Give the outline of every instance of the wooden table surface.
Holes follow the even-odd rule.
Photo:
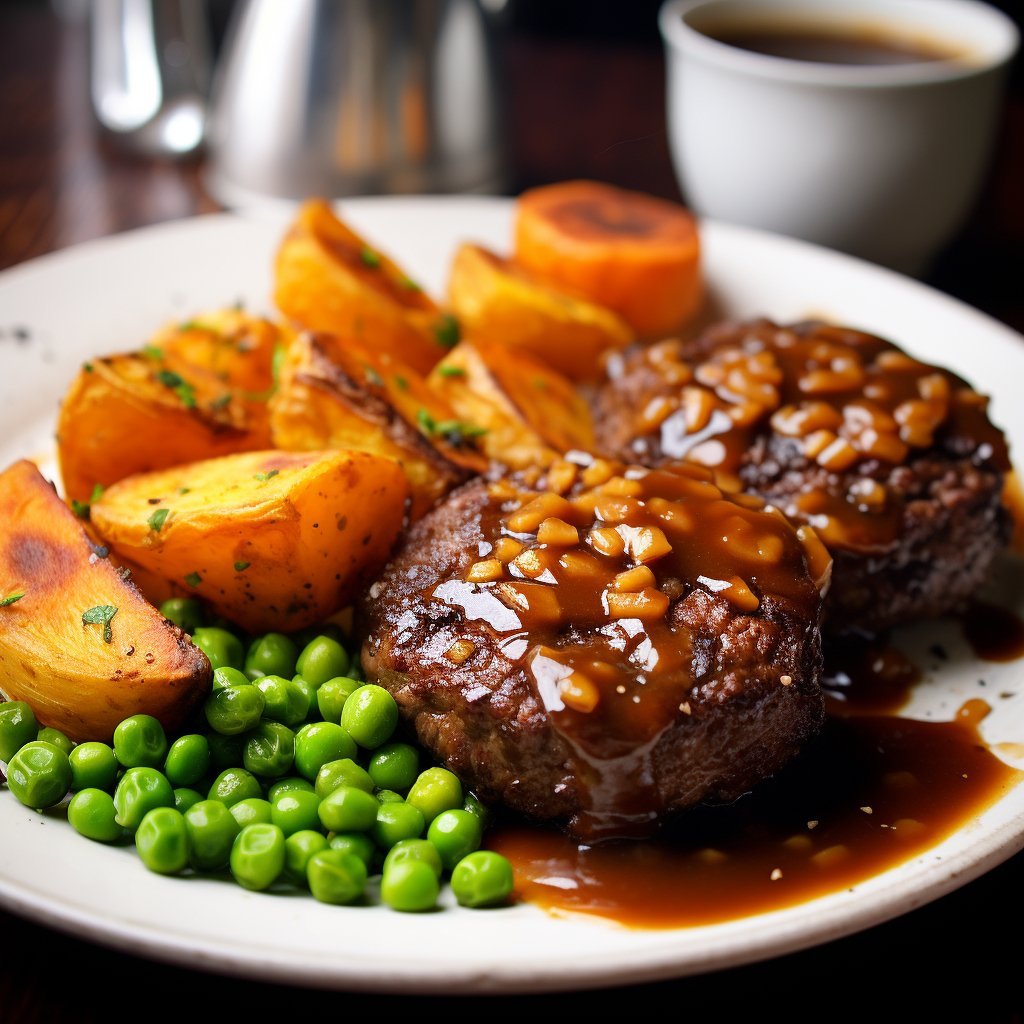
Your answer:
[[[978,881],[897,921],[813,950],[703,977],[605,992],[520,998],[515,1005],[527,1010],[541,1000],[556,1013],[662,1007],[661,997],[684,1017],[715,1012],[726,1020],[766,1012],[794,1019],[844,1018],[868,1012],[880,1020],[895,1019],[899,1009],[936,1020],[1020,1021],[1024,992],[1019,924],[1024,908],[1024,854]],[[132,157],[95,131],[87,103],[85,34],[81,25],[60,21],[45,5],[0,6],[0,269],[69,245],[135,227],[218,209],[202,188],[202,159],[176,164]],[[538,38],[519,33],[508,38],[504,57],[508,92],[507,124],[511,190],[561,178],[587,176],[678,198],[665,138],[662,55],[652,46]],[[161,992],[190,1014],[218,1007],[259,1005],[262,1019],[282,1020],[299,996],[287,987],[213,976],[140,960],[88,944],[0,912],[0,1022],[71,1021],[87,1024],[150,1011]],[[929,282],[1024,331],[1024,187],[1024,102],[1018,86],[1008,102],[993,170],[970,224],[934,267]],[[382,996],[309,992],[301,994],[303,1011],[366,1010],[381,1003]],[[386,1009],[441,1008],[392,996]],[[456,1008],[470,1014],[486,1009],[484,999],[465,999]]]

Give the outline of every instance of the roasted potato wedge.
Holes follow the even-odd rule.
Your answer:
[[[59,415],[57,432],[58,452],[66,499],[87,502],[97,485],[105,487],[132,474],[226,454],[270,447],[269,422],[264,402],[244,400],[233,394],[219,377],[204,368],[173,368],[157,352],[111,356],[85,364],[66,393]]]
[[[548,464],[554,457],[571,449],[593,451],[594,438],[588,405],[567,379],[522,349],[490,342],[465,340],[459,343],[434,370],[428,380],[429,385],[451,405],[459,419],[487,429],[480,439],[481,446],[491,460],[513,468]]]
[[[596,379],[601,371],[600,355],[607,350],[623,348],[634,339],[633,331],[616,314],[591,302],[565,294],[533,277],[520,267],[477,245],[462,244],[455,255],[449,278],[449,300],[466,336],[524,348],[556,370],[575,381]]]
[[[328,203],[319,199],[304,203],[277,253],[275,300],[280,311],[298,326],[309,331],[333,333],[342,338],[373,345],[374,349],[390,354],[425,374],[457,340],[457,325],[394,263],[336,217]]]
[[[404,520],[409,485],[395,462],[358,451],[306,452],[261,451],[228,456],[134,476],[110,487],[92,506],[92,526],[118,558],[174,585],[176,592],[202,597],[214,610],[252,632],[272,630],[288,632],[320,622],[350,602],[384,565]]]
[[[28,701],[42,723],[60,729],[75,741],[108,740],[121,719],[141,712],[155,716],[168,728],[177,727],[208,691],[212,673],[208,660],[181,630],[165,620],[86,535],[85,531],[33,464],[22,460],[0,474],[0,688],[7,699]]]
[[[271,403],[271,424],[275,446],[288,450],[341,448],[366,451],[398,461],[408,477],[412,492],[411,518],[419,518],[444,494],[487,467],[487,460],[477,448],[478,429],[459,421],[453,408],[430,388],[417,372],[389,356],[351,344],[341,345],[334,337],[303,335],[295,340],[282,367],[280,385]]]
[[[224,389],[243,402],[265,402],[274,386],[274,357],[278,347],[287,348],[292,336],[291,331],[266,319],[251,315],[242,310],[231,308],[201,314],[183,322],[168,325],[153,337],[146,351],[153,355],[160,353],[166,366],[185,374],[194,369],[204,370],[222,383]]]

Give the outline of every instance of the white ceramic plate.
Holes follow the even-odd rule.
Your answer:
[[[969,881],[1024,846],[1024,786],[1019,786],[979,818],[928,853],[847,890],[792,908],[711,926],[663,931],[631,930],[591,917],[553,917],[527,904],[489,913],[449,907],[436,914],[403,916],[379,907],[333,908],[299,896],[252,894],[223,881],[167,879],[147,872],[130,848],[111,849],[84,841],[58,819],[32,813],[0,793],[0,902],[26,916],[120,948],[197,967],[298,983],[389,991],[520,992],[614,984],[686,974],[773,956],[835,938],[898,915]],[[0,463],[50,453],[56,403],[79,363],[96,354],[135,348],[161,323],[242,299],[251,310],[269,310],[272,257],[282,225],[218,215],[152,228],[71,249],[0,274]],[[1024,451],[1024,407],[1015,391],[1024,376],[1024,339],[985,316],[905,278],[813,246],[733,227],[706,224],[704,229],[707,275],[723,308],[736,315],[764,314],[785,320],[819,313],[884,334],[929,360],[950,365],[994,397],[992,413]],[[436,293],[440,292],[451,252],[458,240],[473,239],[505,251],[511,234],[509,201],[461,198],[360,200],[345,205],[348,217]],[[1008,692],[982,726],[989,742],[1024,742],[1024,684],[1018,665],[978,663],[949,627],[918,628],[901,639],[910,652],[926,650],[939,631],[951,657],[916,693],[907,713],[948,719],[966,698]],[[1020,607],[1024,582],[1018,564],[1007,566],[1004,583]]]

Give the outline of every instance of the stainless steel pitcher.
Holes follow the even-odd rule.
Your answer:
[[[491,18],[479,0],[247,0],[238,7],[226,40],[208,124],[211,159],[209,186],[219,200],[230,206],[248,206],[270,198],[376,193],[489,191],[501,188],[503,163]]]

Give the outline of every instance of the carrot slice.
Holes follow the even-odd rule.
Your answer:
[[[515,231],[515,259],[529,271],[553,284],[616,311],[641,337],[664,337],[680,329],[698,310],[704,297],[697,223],[688,211],[674,203],[597,182],[579,180],[540,187],[523,193],[517,203]]]

